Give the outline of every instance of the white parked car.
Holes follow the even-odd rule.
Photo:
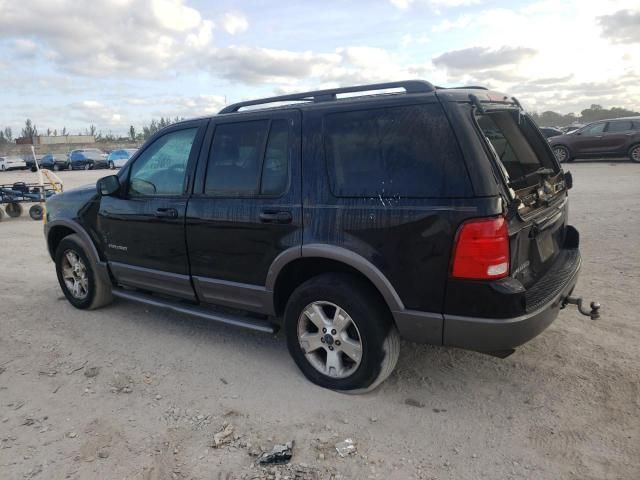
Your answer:
[[[4,171],[12,169],[26,169],[27,165],[26,161],[22,158],[17,156],[9,156],[5,157],[0,157],[0,171]]]
[[[113,169],[118,168],[122,168],[138,149],[118,149],[112,151],[107,158],[109,168]]]

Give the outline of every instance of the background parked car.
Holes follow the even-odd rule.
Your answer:
[[[66,170],[70,168],[70,161],[66,155],[49,153],[43,156],[39,163],[40,167],[56,171],[62,170]]]
[[[546,138],[550,138],[556,136],[563,135],[564,133],[563,131],[557,128],[553,127],[540,127],[541,132],[542,132],[545,137]]]
[[[108,164],[104,152],[98,149],[78,149],[70,152],[69,159],[72,170],[81,169],[90,170],[88,169],[107,168]]]
[[[0,157],[0,171],[4,171],[14,169],[26,169],[27,165],[24,159],[20,157],[16,156],[9,156],[5,157]]]
[[[131,157],[138,149],[118,149],[112,151],[107,158],[107,162],[110,169],[122,168]]]
[[[557,159],[561,162],[570,162],[577,158],[628,157],[635,162],[640,162],[640,117],[631,117],[608,120],[604,120],[591,123],[572,133],[550,138],[549,143]]]
[[[571,133],[584,127],[586,125],[582,124],[574,124],[560,128],[566,134]]]

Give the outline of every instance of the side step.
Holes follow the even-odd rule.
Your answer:
[[[237,315],[212,311],[196,306],[187,305],[156,297],[152,295],[130,290],[126,290],[121,288],[114,288],[112,294],[117,297],[141,303],[152,306],[167,309],[179,313],[190,315],[224,324],[272,334],[276,332],[276,326],[265,321],[247,316]]]

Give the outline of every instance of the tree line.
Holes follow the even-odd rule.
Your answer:
[[[560,127],[569,125],[575,123],[580,123],[584,124],[600,120],[632,116],[640,116],[640,112],[618,107],[613,107],[609,109],[605,108],[597,104],[592,104],[590,108],[585,109],[581,111],[579,116],[574,113],[562,114],[552,111],[545,111],[541,113],[531,113],[531,116],[536,123],[541,126],[555,126]]]
[[[174,123],[184,120],[184,117],[177,116],[173,118],[161,116],[159,120],[153,119],[147,124],[142,126],[142,130],[137,130],[132,124],[130,127],[126,136],[113,134],[111,131],[104,133],[93,124],[83,131],[78,131],[77,135],[90,135],[95,137],[96,142],[108,142],[125,141],[140,142],[145,141],[160,130]],[[32,138],[39,135],[37,127],[30,119],[25,119],[25,125],[21,131],[20,138]],[[6,127],[0,130],[0,145],[12,143],[15,141],[11,127]],[[72,134],[64,126],[60,132],[56,129],[47,128],[46,133],[47,136],[64,136]]]

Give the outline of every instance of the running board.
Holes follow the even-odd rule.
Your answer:
[[[193,306],[177,303],[140,292],[115,288],[111,291],[113,295],[120,298],[137,302],[156,307],[167,309],[175,312],[189,315],[224,324],[272,334],[277,330],[274,325],[262,320],[245,316],[211,311],[197,306]]]

